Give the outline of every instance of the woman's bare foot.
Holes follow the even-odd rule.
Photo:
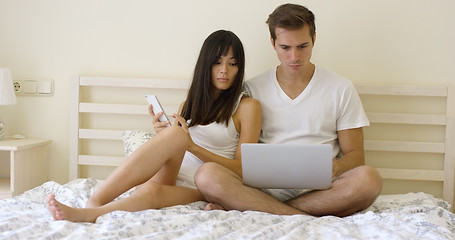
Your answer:
[[[80,208],[76,208],[70,207],[57,201],[54,194],[50,194],[47,198],[47,207],[50,212],[55,220],[66,220],[74,222],[95,222],[98,216],[95,209]]]
[[[208,203],[205,207],[204,211],[205,210],[208,210],[206,211],[213,210],[227,210],[221,206],[221,205],[213,203]]]

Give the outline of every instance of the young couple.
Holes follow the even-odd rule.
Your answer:
[[[204,41],[194,72],[194,76],[186,100],[182,103],[178,113],[173,115],[177,124],[165,128],[166,122],[157,122],[162,113],[154,115],[149,107],[157,134],[134,152],[111,174],[88,200],[85,208],[73,208],[58,202],[53,194],[47,197],[47,206],[55,220],[66,220],[78,222],[95,222],[99,216],[117,210],[133,212],[148,209],[154,209],[200,201],[208,201],[207,210],[218,209],[254,210],[278,214],[306,214],[316,216],[330,215],[343,216],[350,215],[369,206],[379,194],[382,184],[380,176],[376,170],[364,165],[363,134],[362,127],[369,124],[356,91],[351,82],[311,62],[311,56],[316,37],[314,14],[302,5],[284,4],[275,9],[267,21],[271,36],[271,43],[280,61],[280,65],[245,83],[248,96],[243,93],[243,83],[245,63],[243,45],[237,36],[230,31],[220,30],[213,33]],[[331,189],[318,191],[307,191],[300,189],[256,189],[243,185],[240,149],[241,143],[255,143],[259,141],[266,143],[327,143],[333,145],[333,183]],[[132,187],[136,188],[129,197],[118,200],[114,199]],[[177,176],[186,180],[190,187],[176,186]]]

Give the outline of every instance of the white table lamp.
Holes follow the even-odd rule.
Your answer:
[[[5,68],[0,68],[0,105],[12,105],[16,104],[16,97],[14,88],[12,75],[10,70]],[[5,128],[4,124],[0,121],[0,139],[1,139],[5,132]]]

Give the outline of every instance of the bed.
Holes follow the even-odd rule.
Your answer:
[[[97,188],[105,177],[136,147],[154,135],[144,95],[157,93],[165,111],[169,114],[176,112],[177,106],[185,97],[186,90],[189,86],[189,80],[96,77],[76,76],[71,79],[70,181],[64,185],[51,181],[12,198],[0,200],[0,239],[142,239],[146,238],[161,239],[455,239],[455,216],[453,212],[455,159],[455,92],[454,86],[406,86],[356,85],[371,123],[365,130],[366,163],[378,169],[384,180],[382,193],[370,207],[354,215],[342,218],[331,216],[322,217],[300,216],[284,216],[252,211],[204,211],[205,202],[200,202],[154,210],[146,210],[132,213],[117,211],[99,217],[95,223],[74,223],[66,221],[53,221],[45,206],[45,196],[54,192],[60,202],[77,207],[83,207],[87,199]],[[118,197],[123,198],[130,194],[131,190]]]

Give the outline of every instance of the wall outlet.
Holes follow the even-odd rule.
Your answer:
[[[21,93],[23,89],[22,88],[22,81],[14,81],[14,89],[16,93],[17,96],[17,93]]]
[[[28,79],[26,80],[14,80],[13,85],[14,83],[14,87],[16,94],[16,96],[53,96],[54,88],[54,83],[53,79]]]

